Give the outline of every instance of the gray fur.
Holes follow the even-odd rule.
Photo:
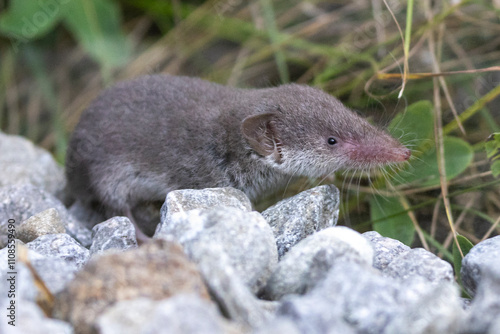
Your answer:
[[[71,193],[84,203],[97,202],[103,205],[109,215],[124,214],[146,202],[164,201],[166,194],[173,189],[220,187],[232,186],[243,191],[253,200],[266,193],[285,185],[293,176],[304,175],[320,177],[341,168],[365,168],[407,159],[410,153],[395,140],[366,122],[331,96],[315,88],[293,84],[264,89],[240,89],[227,87],[199,79],[166,75],[152,75],[121,83],[101,94],[83,114],[75,130],[68,149],[66,170]],[[256,120],[244,122],[245,118],[263,114],[261,128]],[[327,142],[331,135],[339,142],[332,147]]]

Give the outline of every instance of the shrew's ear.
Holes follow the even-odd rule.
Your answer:
[[[279,163],[281,159],[281,151],[280,153],[281,143],[277,136],[276,130],[273,124],[277,115],[274,113],[265,113],[247,117],[242,121],[241,128],[241,132],[253,149],[259,154],[263,156],[268,156],[272,154],[274,159]]]

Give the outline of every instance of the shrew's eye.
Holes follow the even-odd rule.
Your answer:
[[[335,138],[331,137],[329,137],[327,141],[329,145],[333,145],[332,146],[336,144],[337,142],[337,140]]]

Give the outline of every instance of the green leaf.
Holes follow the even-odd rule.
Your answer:
[[[420,156],[418,160],[414,160],[403,170],[399,174],[395,179],[395,184],[418,182],[420,186],[434,186],[440,183],[436,150],[433,148],[426,151]],[[459,138],[448,136],[444,138],[444,155],[447,180],[453,179],[465,170],[469,166],[473,159],[473,149],[468,143]]]
[[[412,244],[414,238],[415,228],[408,214],[398,199],[394,197],[388,198],[376,195],[370,199],[370,208],[371,220],[374,221],[373,226],[374,230],[381,234],[383,236],[396,239],[409,246]]]
[[[49,32],[60,20],[63,9],[66,5],[64,1],[48,0],[44,1],[26,0],[11,0],[7,11],[0,15],[0,32],[8,36],[24,42],[38,38]]]
[[[410,105],[404,113],[400,113],[393,119],[388,127],[388,131],[396,138],[401,138],[402,142],[411,144],[415,148],[417,149],[428,140],[432,139],[433,133],[433,106],[430,101],[423,100]]]
[[[130,46],[126,37],[121,30],[119,8],[114,1],[108,0],[71,0],[64,8],[64,14],[63,18],[64,22],[68,28],[80,42],[85,50],[97,60],[106,70],[123,64],[129,59],[130,53]]]
[[[453,242],[452,255],[453,253],[453,261],[455,273],[457,275],[458,281],[461,285],[461,277],[460,272],[462,265],[462,255],[461,255],[457,246],[455,242]],[[457,239],[461,249],[464,256],[467,255],[467,254],[474,245],[465,237],[461,235],[457,235]]]
[[[490,135],[485,144],[486,153],[491,162],[491,169],[494,177],[500,177],[500,133],[495,133]]]

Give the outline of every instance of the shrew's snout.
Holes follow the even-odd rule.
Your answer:
[[[346,150],[351,161],[356,164],[360,163],[364,164],[381,165],[407,161],[411,156],[411,150],[403,146],[395,147],[389,147],[370,145],[363,145],[349,144],[345,146]]]
[[[398,159],[395,161],[408,161],[411,156],[411,150],[407,148],[403,148],[400,154],[398,154]]]

